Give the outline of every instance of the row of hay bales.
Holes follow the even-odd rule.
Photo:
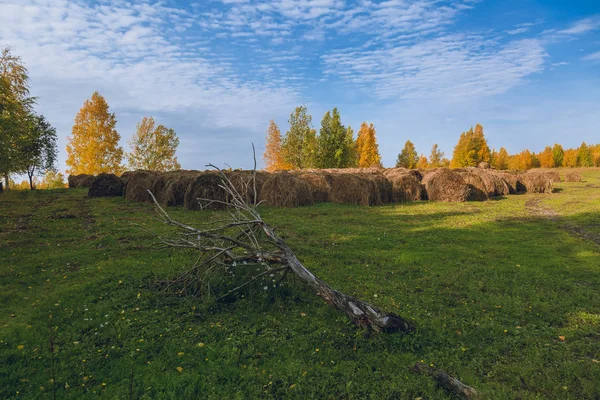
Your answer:
[[[248,202],[260,201],[271,206],[294,207],[326,202],[374,206],[392,202],[406,202],[424,200],[461,202],[466,201],[482,201],[493,197],[525,192],[550,193],[556,177],[546,172],[532,170],[523,173],[474,168],[453,169],[443,168],[423,170],[413,170],[401,168],[385,169],[313,169],[273,173],[245,171],[224,172],[239,194]],[[123,196],[130,201],[150,201],[148,190],[152,192],[160,204],[170,206],[183,205],[186,209],[193,210],[202,208],[223,209],[230,198],[222,186],[222,178],[217,171],[193,171],[181,170],[163,173],[140,170],[122,173],[121,177],[111,174],[101,174],[96,177],[85,175],[69,176],[69,187],[89,187],[89,196],[95,197],[108,196]]]

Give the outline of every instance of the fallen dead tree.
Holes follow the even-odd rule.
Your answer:
[[[482,399],[482,394],[472,387],[468,386],[449,374],[432,366],[429,366],[421,362],[417,362],[413,367],[414,372],[424,375],[428,375],[441,387],[462,399],[469,400],[473,400]]]
[[[256,208],[256,201],[248,201],[236,188],[227,175],[214,166],[209,165],[217,170],[221,181],[220,188],[227,193],[223,200],[205,199],[199,201],[219,202],[227,211],[227,218],[214,222],[210,222],[200,229],[172,219],[155,198],[152,192],[148,191],[158,213],[164,222],[175,229],[175,233],[167,237],[160,237],[160,244],[166,247],[196,249],[199,253],[198,259],[190,269],[184,272],[171,283],[193,288],[196,293],[213,296],[218,300],[233,296],[242,289],[267,277],[272,282],[280,282],[290,273],[310,288],[327,303],[346,314],[355,324],[375,331],[392,332],[396,331],[409,332],[414,329],[411,323],[396,314],[387,313],[368,303],[335,290],[308,270],[297,258],[290,247],[275,233],[273,228],[263,221]],[[213,282],[216,275],[222,284],[230,276],[243,277],[232,286],[216,294]]]

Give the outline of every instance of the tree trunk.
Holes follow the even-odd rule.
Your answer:
[[[462,399],[467,400],[478,400],[482,398],[482,394],[472,387],[466,385],[454,377],[443,371],[420,362],[418,362],[414,365],[413,370],[418,373],[431,376],[437,384]]]
[[[290,268],[298,278],[304,282],[314,290],[316,294],[329,304],[345,313],[356,325],[372,329],[378,332],[394,332],[398,331],[409,332],[413,331],[414,327],[410,322],[395,314],[382,312],[373,305],[340,292],[332,288],[305,268],[300,262],[289,247],[280,239],[275,234],[266,224],[262,225],[264,231],[272,240],[276,241],[279,247],[284,251],[286,259]]]
[[[5,188],[5,189],[9,189],[9,175],[7,174],[4,175],[5,185],[4,184]]]

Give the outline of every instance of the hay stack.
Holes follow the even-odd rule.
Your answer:
[[[418,171],[399,168],[384,170],[384,175],[392,185],[392,202],[407,202],[421,200],[424,190],[419,179],[415,175],[413,171],[418,173],[421,176]]]
[[[342,172],[341,170],[325,170],[329,173],[326,178],[329,182],[331,188],[330,192],[329,201],[339,203],[362,205],[380,205],[391,201],[392,193],[392,185],[384,175],[379,172],[364,171],[366,169],[350,169]]]
[[[473,172],[478,175],[484,184],[486,188],[488,197],[500,196],[504,196],[510,194],[510,188],[507,182],[499,175],[490,170],[480,169],[473,169]]]
[[[126,177],[128,178],[126,186],[124,184],[124,192],[127,200],[140,202],[152,200],[148,194],[148,190],[152,190],[155,182],[159,175],[157,172],[141,170],[136,170]]]
[[[292,174],[285,172],[279,172],[271,175],[264,184],[261,189],[261,201],[271,206],[294,207],[313,204],[314,202],[310,185],[305,181],[296,177]]]
[[[156,179],[151,190],[159,203],[164,206],[176,206],[184,204],[185,193],[190,182],[202,172],[196,171],[178,170],[163,173],[159,176]]]
[[[524,186],[519,182],[519,176],[520,174],[515,171],[489,171],[494,174],[503,180],[507,185],[510,194],[524,193],[526,190]]]
[[[520,175],[518,179],[518,183],[522,184],[526,191],[530,193],[551,193],[553,189],[553,183],[551,179],[546,176],[543,172],[530,170]]]
[[[393,176],[399,176],[405,174],[409,174],[413,176],[420,182],[422,181],[423,175],[424,175],[422,171],[414,169],[398,168],[390,168],[382,171],[383,174],[386,178],[391,179],[388,177]]]
[[[309,172],[307,173],[300,173],[296,175],[297,178],[307,183],[310,187],[312,194],[314,203],[327,202],[329,199],[329,195],[331,188],[329,182],[331,178],[327,179],[329,174],[325,173]]]
[[[77,188],[82,187],[89,188],[94,180],[94,176],[93,175],[85,174],[81,174],[77,175],[69,175],[68,180],[68,187],[71,188]]]
[[[480,162],[477,167],[480,169],[490,169],[490,164],[487,162]]]
[[[486,200],[493,195],[493,190],[491,194],[487,186],[479,174],[476,173],[467,169],[458,169],[453,171],[460,175],[468,186],[469,186],[470,192],[468,200],[471,201],[482,201]]]
[[[567,172],[565,175],[565,182],[581,182],[581,176],[579,172],[575,171],[570,171],[572,172]]]
[[[462,177],[457,173],[445,168],[441,168],[433,172],[429,173],[424,176],[423,181],[429,200],[437,201],[456,202],[464,202],[470,197],[470,190]]]
[[[553,183],[559,182],[561,181],[561,177],[559,173],[556,171],[544,171],[544,173],[548,178],[552,180]]]
[[[123,183],[121,179],[117,176],[113,174],[103,173],[94,178],[89,188],[88,193],[88,197],[114,197],[123,195]]]
[[[189,181],[184,197],[184,207],[188,210],[192,210],[209,209],[218,210],[226,208],[226,203],[228,199],[226,191],[222,188],[223,184],[223,179],[218,172],[212,171],[201,173]]]

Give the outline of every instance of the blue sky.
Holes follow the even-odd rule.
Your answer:
[[[179,160],[185,169],[203,169],[206,162],[248,168],[252,166],[251,143],[256,143],[261,166],[265,132],[271,117],[285,133],[288,117],[297,105],[306,104],[317,130],[324,112],[338,106],[344,123],[357,129],[362,121],[375,123],[384,165],[391,167],[407,138],[426,156],[436,142],[449,157],[460,133],[481,122],[491,147],[505,146],[513,154],[526,147],[536,151],[556,141],[573,148],[583,142],[600,143],[600,1],[565,1],[307,0],[243,0],[167,1],[0,0],[0,46],[11,45],[15,54],[22,56],[30,73],[32,94],[39,97],[37,109],[56,127],[59,135],[60,169],[64,169],[66,140],[78,110],[95,89],[104,95],[117,118],[124,149],[140,118],[150,115],[164,125],[174,128],[180,137]]]

